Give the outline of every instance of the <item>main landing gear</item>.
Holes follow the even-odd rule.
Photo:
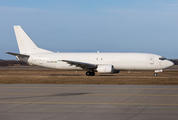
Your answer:
[[[95,72],[93,71],[87,71],[86,74],[88,76],[95,76]]]

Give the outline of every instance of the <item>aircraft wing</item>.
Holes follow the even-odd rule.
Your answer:
[[[67,60],[62,60],[62,61],[67,63],[71,65],[75,65],[76,67],[80,67],[84,69],[96,69],[97,67],[97,65],[88,63],[80,62]]]
[[[16,56],[29,57],[29,55],[20,54],[16,53],[8,52],[6,52],[4,53],[8,54]]]

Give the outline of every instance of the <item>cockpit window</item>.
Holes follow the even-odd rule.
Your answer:
[[[162,57],[160,58],[158,59],[160,60],[166,60],[166,58]]]

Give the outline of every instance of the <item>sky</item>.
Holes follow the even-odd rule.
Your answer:
[[[97,52],[97,50],[101,52],[126,52],[151,53],[161,55],[169,59],[178,59],[178,0],[151,0],[147,1],[143,0],[0,0],[0,42],[1,40],[0,49],[0,59],[16,59],[15,57],[4,53],[5,52],[12,52],[19,53],[19,51],[13,28],[14,25],[20,25],[35,43],[38,47],[56,52]]]

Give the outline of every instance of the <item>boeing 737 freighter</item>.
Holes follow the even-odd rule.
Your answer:
[[[35,65],[44,67],[57,69],[62,70],[83,70],[87,71],[86,74],[88,76],[94,76],[95,72],[102,73],[119,73],[119,71],[126,70],[130,71],[133,70],[152,70],[154,71],[154,75],[157,76],[157,72],[161,72],[166,68],[173,66],[173,62],[167,60],[163,57],[158,55],[145,53],[92,53],[57,53],[43,49],[39,48],[35,44],[20,26],[14,26],[15,33],[20,53],[5,52],[8,54],[15,55],[18,60],[26,62],[30,64],[31,65]]]

